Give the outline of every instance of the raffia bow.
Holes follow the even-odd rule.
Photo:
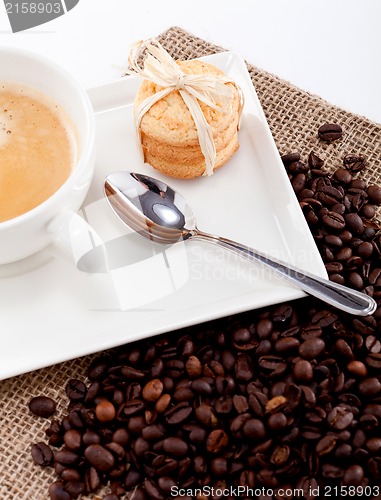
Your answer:
[[[190,112],[195,124],[202,153],[205,159],[206,168],[204,175],[212,175],[216,160],[216,151],[211,128],[207,122],[200,106],[199,100],[208,106],[221,112],[227,113],[231,112],[232,104],[234,97],[234,91],[225,83],[234,83],[239,93],[241,113],[243,102],[242,90],[232,80],[224,76],[216,76],[204,74],[196,75],[186,74],[156,39],[149,40],[137,42],[132,48],[128,60],[129,68],[126,73],[130,75],[138,75],[164,88],[142,101],[135,113],[135,123],[139,146],[142,153],[141,129],[140,125],[143,117],[154,104],[175,90],[179,92]],[[140,60],[144,54],[144,60],[141,66]]]

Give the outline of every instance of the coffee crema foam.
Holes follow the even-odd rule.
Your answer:
[[[60,105],[41,92],[25,85],[11,82],[0,82],[0,222],[4,222],[27,212],[48,199],[67,180],[73,169],[76,154],[73,128],[70,119]]]

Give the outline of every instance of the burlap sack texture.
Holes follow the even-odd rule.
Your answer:
[[[349,153],[362,154],[367,158],[370,166],[363,176],[368,182],[381,183],[381,126],[362,117],[349,113],[331,105],[318,97],[307,93],[276,77],[248,64],[249,71],[280,153],[299,151],[307,159],[309,152],[313,150],[326,161],[326,168],[333,169],[339,167],[337,158]],[[85,379],[86,370],[94,355],[59,364],[54,366],[0,382],[0,500],[48,500],[48,486],[55,479],[51,468],[44,470],[33,464],[30,455],[30,445],[41,440],[46,441],[44,430],[49,422],[33,416],[29,411],[27,405],[31,397],[38,395],[48,395],[58,402],[57,418],[63,413],[67,400],[64,389],[69,378]],[[190,59],[225,50],[192,35],[176,27],[172,27],[158,38],[175,59]],[[318,140],[316,132],[319,126],[326,122],[334,122],[342,124],[344,136],[342,141],[327,145]],[[102,495],[94,495],[82,499],[97,500]]]

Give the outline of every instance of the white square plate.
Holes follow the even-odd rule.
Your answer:
[[[126,78],[88,90],[96,112],[97,130],[97,163],[94,179],[82,213],[102,237],[111,256],[112,270],[109,274],[89,274],[78,271],[62,249],[54,244],[26,261],[0,267],[0,311],[1,323],[0,378],[4,378],[146,337],[219,317],[302,297],[304,293],[246,261],[206,243],[183,242],[168,248],[160,247],[133,233],[118,220],[104,200],[102,188],[104,177],[112,171],[125,170],[141,172],[163,180],[182,193],[193,209],[200,229],[230,238],[326,278],[325,269],[285,171],[243,60],[234,53],[221,53],[203,58],[220,68],[240,85],[245,95],[245,105],[239,139],[241,147],[231,160],[212,176],[191,180],[167,179],[142,162],[138,154],[133,126],[133,101],[140,82],[136,77]]]

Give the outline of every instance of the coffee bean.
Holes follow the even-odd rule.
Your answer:
[[[334,172],[333,176],[333,180],[334,178],[339,184],[346,185],[350,184],[352,180],[352,176],[350,172],[347,169],[343,168],[339,168]]]
[[[271,415],[270,416],[267,423],[269,429],[273,431],[278,431],[284,429],[287,425],[287,417],[282,413],[278,412]]]
[[[127,388],[125,392],[126,394],[126,400],[129,401],[133,400],[140,399],[141,395],[141,385],[137,382],[132,382],[127,385]]]
[[[288,166],[290,163],[301,160],[300,159],[300,154],[298,153],[288,153],[286,154],[281,156],[282,161],[285,166]]]
[[[154,481],[146,478],[144,481],[144,485],[145,489],[148,494],[149,498],[151,498],[157,500],[165,500],[165,495],[161,493]]]
[[[251,439],[257,440],[261,440],[265,438],[266,434],[265,426],[264,425],[262,421],[257,419],[249,419],[244,423],[243,428],[243,432],[245,436]]]
[[[282,358],[275,356],[262,356],[259,360],[259,366],[261,370],[262,370],[271,376],[276,375],[282,375],[286,371],[287,367],[286,362],[285,364]]]
[[[100,482],[100,478],[98,472],[93,468],[95,467],[90,467],[90,468],[86,470],[85,478],[85,482],[86,488],[88,491],[92,492],[96,491],[99,487],[101,483]]]
[[[266,411],[271,413],[276,412],[281,409],[285,407],[287,400],[283,395],[277,395],[279,396],[275,396],[266,403],[265,406]]]
[[[181,387],[175,391],[173,395],[173,399],[175,402],[192,401],[193,401],[195,397],[195,393],[193,392],[191,388],[183,387]]]
[[[224,449],[225,449],[228,444],[229,440],[228,436],[224,430],[220,429],[213,430],[208,436],[206,443],[206,449],[211,453],[215,454],[220,453]]]
[[[340,248],[343,246],[343,242],[342,241],[338,236],[334,235],[327,235],[325,238],[325,243],[331,247]]]
[[[174,456],[179,457],[186,455],[188,451],[188,445],[182,439],[174,437],[168,437],[170,438],[166,438],[163,442],[163,450],[167,453]]]
[[[164,387],[162,381],[158,379],[153,379],[148,382],[144,387],[142,391],[142,395],[145,400],[149,402],[154,402],[158,400],[162,394]]]
[[[371,202],[377,205],[381,205],[381,187],[374,185],[370,185],[367,190],[367,193]]]
[[[363,396],[369,397],[374,396],[380,392],[381,390],[381,384],[377,377],[369,377],[359,382],[359,384],[358,388],[360,392]]]
[[[304,359],[301,359],[296,362],[293,368],[293,373],[295,380],[299,381],[300,382],[310,382],[313,378],[313,368],[310,362]]]
[[[87,447],[84,452],[85,457],[91,466],[95,469],[100,472],[107,472],[111,470],[115,464],[115,460],[111,452],[102,446],[98,444],[94,444]]]
[[[373,285],[379,286],[381,283],[381,269],[379,268],[375,268],[370,274],[368,279],[370,284]]]
[[[164,413],[168,407],[171,401],[171,396],[168,394],[163,394],[156,402],[155,406],[155,410],[159,413]]]
[[[335,257],[337,261],[342,262],[348,261],[352,256],[352,249],[348,247],[345,247],[341,249],[336,253]]]
[[[267,397],[263,394],[259,392],[255,392],[255,393],[249,395],[248,402],[251,409],[254,414],[254,415],[263,417],[265,413],[265,407],[268,402]]]
[[[133,367],[125,365],[120,369],[121,375],[127,379],[128,380],[140,380],[144,379],[145,375],[145,374],[142,370],[138,370]]]
[[[56,410],[56,403],[51,398],[44,396],[38,396],[31,399],[29,403],[29,409],[34,415],[42,417],[47,418],[54,414]]]
[[[286,445],[278,445],[274,450],[270,458],[270,463],[274,465],[279,466],[284,465],[288,460],[290,456],[290,447]]]
[[[244,344],[248,342],[251,338],[251,334],[249,330],[246,328],[237,328],[233,333],[233,341],[236,343],[240,344]]]
[[[256,331],[259,338],[262,339],[268,338],[273,329],[273,324],[271,320],[269,319],[261,319],[258,323],[256,327]]]
[[[87,430],[82,436],[82,441],[85,446],[87,446],[91,444],[99,444],[101,440],[100,436],[96,432],[89,430]]]
[[[342,215],[339,214],[335,212],[329,211],[322,217],[322,221],[325,226],[332,229],[336,230],[340,230],[344,229],[345,225],[345,221]]]
[[[157,441],[161,439],[165,436],[164,431],[165,431],[163,426],[155,424],[153,424],[144,428],[141,433],[143,438],[147,441]]]
[[[53,464],[53,453],[48,445],[42,442],[34,444],[31,448],[31,454],[33,459],[35,463],[43,467],[49,466]]]
[[[347,428],[352,422],[354,417],[352,412],[343,406],[338,406],[333,408],[331,412],[328,414],[327,419],[329,425],[335,429],[339,430],[343,430]]]
[[[65,388],[66,393],[70,400],[73,401],[81,401],[85,399],[87,391],[86,385],[81,381],[77,379],[73,379],[69,380]]]
[[[381,342],[375,336],[371,335],[370,335],[366,337],[365,342],[366,347],[370,353],[380,353],[381,351]]]
[[[331,207],[331,211],[335,212],[341,215],[344,215],[346,208],[344,204],[342,203],[336,203]],[[344,241],[342,240],[344,239],[340,238],[342,242]],[[330,236],[332,235],[328,235],[326,236]]]
[[[235,366],[235,370],[236,378],[239,380],[245,381],[250,380],[253,376],[253,369],[252,364],[250,359],[246,354],[242,353],[238,353],[237,358],[237,360]]]
[[[308,171],[310,167],[303,162],[301,161],[295,161],[290,163],[289,163],[287,167],[286,167],[288,172],[292,174],[296,174],[297,178],[298,174],[302,174]]]
[[[305,341],[300,345],[299,349],[299,353],[301,357],[308,360],[313,359],[318,356],[322,353],[325,347],[325,343],[322,339],[318,338],[314,338]]]
[[[114,405],[110,402],[106,400],[104,400],[97,404],[96,408],[95,409],[95,413],[98,420],[103,423],[111,421],[115,418],[116,415],[116,411]]]
[[[232,411],[233,405],[232,400],[230,396],[226,395],[226,396],[221,397],[215,401],[215,408],[216,414],[222,415],[226,415],[230,413]]]
[[[371,453],[375,454],[380,452],[381,448],[381,438],[379,437],[375,437],[368,439],[366,443],[366,447]]]
[[[332,435],[328,435],[326,436],[320,440],[316,446],[316,451],[319,456],[327,455],[333,451],[336,445],[337,441],[337,437]]]
[[[318,131],[318,135],[321,140],[325,142],[331,142],[342,138],[343,132],[341,126],[337,124],[326,123],[321,126],[320,126]]]
[[[343,485],[359,486],[364,477],[364,471],[362,467],[358,465],[351,465],[345,472],[344,476],[343,477]]]
[[[357,155],[351,154],[349,154],[344,157],[343,162],[344,167],[352,173],[356,173],[359,172],[365,168],[366,168],[366,161],[364,157]]]
[[[277,340],[274,347],[276,352],[281,353],[287,352],[291,350],[293,350],[299,347],[300,343],[300,341],[296,338],[291,337],[288,337]]]
[[[212,387],[213,380],[207,377],[203,377],[201,378],[195,379],[192,383],[191,388],[193,392],[202,395],[208,395],[212,394],[213,390],[213,385]]]
[[[192,406],[191,408],[187,402],[181,402],[169,409],[165,413],[165,417],[168,424],[173,425],[177,425],[182,423],[189,418],[192,413]]]
[[[343,264],[340,262],[327,262],[325,265],[325,267],[327,271],[328,274],[337,274],[343,272],[344,268]]]
[[[259,343],[256,350],[256,355],[261,356],[263,356],[270,353],[272,349],[272,345],[270,341],[268,340],[263,340],[259,342]]]
[[[71,498],[70,494],[64,490],[64,483],[61,481],[54,481],[49,487],[49,495],[51,500],[70,500]]]
[[[130,490],[131,489],[135,487],[140,483],[142,482],[142,476],[139,472],[135,470],[130,468],[127,473],[125,479],[124,484],[126,488]]]
[[[290,304],[281,304],[283,305],[276,306],[273,312],[273,316],[272,317],[274,322],[278,324],[286,324],[291,317],[292,316],[293,310]]]
[[[165,366],[167,375],[173,379],[176,379],[180,377],[184,369],[184,365],[183,361],[175,359],[176,360],[170,360],[165,362]]]
[[[358,290],[362,290],[364,283],[363,279],[360,274],[356,272],[351,272],[353,273],[349,273],[348,278],[347,278],[349,286],[353,288]]]
[[[319,218],[313,210],[313,209],[310,208],[310,209],[305,215],[306,220],[310,226],[318,225],[319,223]]]
[[[78,480],[70,480],[69,482],[68,480],[64,486],[65,491],[69,494],[71,498],[76,498],[83,494],[84,493],[86,488],[84,483]]]
[[[303,340],[307,340],[313,338],[317,338],[322,336],[322,327],[318,325],[314,324],[315,325],[311,325],[305,326],[302,330],[301,337]]]
[[[360,318],[362,319],[358,318],[353,319],[352,324],[356,331],[364,335],[374,334],[376,327],[376,323],[375,319],[371,316],[366,316],[368,317]]]
[[[338,235],[342,241],[344,243],[342,244],[347,244],[351,242],[353,236],[351,232],[347,230],[342,230]]]
[[[348,228],[353,234],[360,235],[363,233],[364,229],[364,224],[361,218],[358,214],[354,213],[352,213],[344,216],[345,222]]]
[[[367,219],[373,219],[376,213],[376,211],[373,205],[368,204],[364,204],[361,209],[361,215]]]
[[[321,169],[324,163],[325,162],[314,153],[315,152],[310,152],[308,159],[308,163],[311,169]]]
[[[67,449],[63,449],[54,453],[54,460],[59,463],[65,465],[74,465],[78,463],[79,461],[79,455]]]
[[[64,442],[66,447],[70,450],[76,452],[74,451],[78,451],[81,447],[82,443],[82,436],[80,432],[78,430],[74,429],[69,429],[71,430],[66,431],[63,437]]]
[[[336,341],[335,347],[338,353],[343,356],[347,359],[351,361],[354,357],[353,352],[351,348],[345,340],[341,339],[340,339]]]
[[[188,374],[191,378],[196,378],[200,376],[202,372],[202,365],[199,359],[195,356],[190,356],[187,361],[185,367]]]
[[[356,376],[361,377],[365,377],[367,374],[367,369],[363,362],[353,360],[349,364],[348,362],[347,368],[349,372]]]
[[[239,413],[245,413],[249,408],[248,402],[246,397],[242,395],[237,395],[237,394],[233,396],[233,400],[232,400],[235,410]]]
[[[306,185],[306,177],[304,173],[299,173],[293,178],[291,183],[295,193],[298,193],[304,189]]]
[[[326,207],[332,207],[340,203],[343,199],[343,195],[340,190],[335,188],[332,186],[322,186],[317,193],[317,199]]]
[[[369,242],[362,242],[357,248],[357,252],[359,256],[365,259],[369,259],[372,255],[373,251],[373,247],[371,243]]]
[[[377,369],[375,370],[381,369],[381,353],[375,353],[373,354],[369,354],[366,359],[366,363],[370,368]]]
[[[136,415],[144,410],[144,404],[141,400],[137,399],[133,399],[128,401],[121,407],[120,408],[118,412],[117,418],[121,420],[125,419],[129,419],[132,416]]]

